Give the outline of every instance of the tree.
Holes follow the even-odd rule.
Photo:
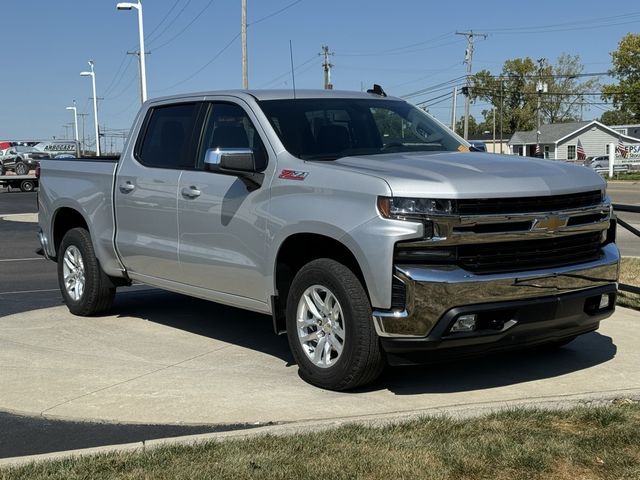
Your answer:
[[[541,106],[540,110],[543,123],[560,123],[574,120],[580,114],[583,94],[599,87],[598,79],[578,80],[584,68],[578,56],[561,55],[555,65],[550,65],[546,59],[541,59],[536,63],[530,57],[513,59],[505,61],[500,75],[496,76],[485,70],[480,71],[471,78],[471,92],[472,100],[480,99],[490,102],[496,109],[498,129],[502,106],[503,129],[507,134],[522,130],[534,130],[537,124],[538,100],[537,82],[547,83],[547,93],[540,94]],[[489,117],[485,114],[485,122],[488,123]]]
[[[556,65],[547,67],[543,70],[548,77],[542,79],[548,86],[548,94],[542,95],[542,111],[545,122],[550,123],[561,123],[575,120],[581,118],[584,105],[584,93],[592,92],[599,89],[600,83],[598,78],[592,78],[582,81],[578,81],[579,75],[583,73],[585,67],[581,64],[579,55],[562,54],[558,58]]]
[[[469,117],[468,130],[468,134],[471,136],[483,133],[483,131],[480,127],[475,118],[471,114]],[[460,133],[463,132],[464,124],[464,116],[461,116],[459,120],[456,124],[456,132]]]
[[[629,33],[619,42],[617,50],[611,52],[613,68],[608,73],[618,80],[618,84],[604,85],[602,98],[606,101],[612,101],[616,110],[620,112],[620,117],[625,119],[624,123],[628,123],[640,121],[640,34]]]
[[[600,118],[600,122],[606,125],[620,125],[633,123],[635,120],[633,114],[628,112],[624,112],[620,110],[611,110],[603,113]]]

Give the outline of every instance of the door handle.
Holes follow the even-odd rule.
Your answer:
[[[200,196],[201,195],[201,191],[196,188],[198,187],[192,186],[188,187],[184,187],[181,191],[181,192],[184,197],[191,198],[196,198]]]
[[[132,182],[128,181],[119,186],[120,191],[125,194],[128,193],[132,192],[136,187],[135,186]]]

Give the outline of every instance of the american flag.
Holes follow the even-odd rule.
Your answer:
[[[620,138],[618,143],[617,150],[617,154],[622,157],[625,157],[626,155],[626,149],[623,142],[622,143],[622,139]]]
[[[577,146],[577,159],[580,160],[585,160],[586,158],[586,154],[584,149],[581,143],[580,139],[578,139]]]

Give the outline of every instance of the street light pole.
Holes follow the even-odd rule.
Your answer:
[[[98,124],[97,102],[96,85],[94,66],[94,63],[91,59],[88,63],[91,69],[90,73],[86,71],[80,73],[81,76],[90,76],[92,79],[93,101],[94,117],[95,132],[96,146],[96,155],[99,156],[101,155],[100,150],[100,144]]]
[[[248,89],[248,66],[247,43],[247,0],[242,0],[241,5],[241,27],[242,59],[242,67],[243,89]]]
[[[77,109],[75,99],[74,101],[73,99],[73,106],[71,107],[66,107],[66,110],[72,110],[74,114],[74,122],[75,136],[75,140],[77,143],[79,139],[78,132]]]
[[[139,51],[141,86],[141,97],[143,104],[147,99],[146,72],[144,36],[143,23],[143,13],[141,1],[138,0],[138,3],[133,3],[125,2],[117,4],[117,10],[130,10],[134,7],[138,12],[139,39],[140,49]]]

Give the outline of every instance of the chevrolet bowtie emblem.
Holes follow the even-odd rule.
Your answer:
[[[532,226],[532,230],[541,230],[551,232],[555,232],[562,227],[566,226],[567,222],[567,217],[562,217],[558,215],[550,215],[544,217],[535,219]]]

